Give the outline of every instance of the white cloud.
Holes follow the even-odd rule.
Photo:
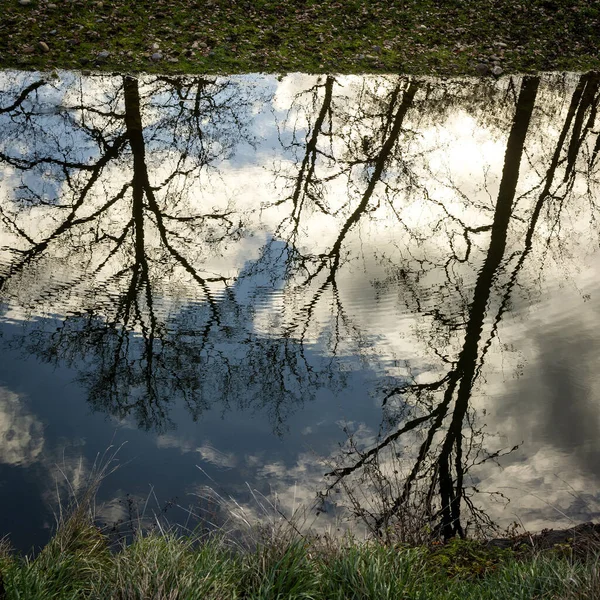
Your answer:
[[[16,466],[28,466],[39,459],[44,448],[44,435],[43,426],[40,420],[28,410],[25,401],[17,395],[4,387],[0,387],[0,463]]]
[[[198,453],[202,461],[222,469],[229,469],[233,468],[237,465],[238,461],[234,453],[222,452],[215,448],[213,444],[206,440],[199,445],[196,442],[179,438],[175,435],[168,434],[157,436],[156,443],[159,448],[175,448],[180,450],[182,454],[189,453]]]

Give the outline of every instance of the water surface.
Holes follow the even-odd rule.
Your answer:
[[[99,452],[127,440],[119,455],[122,467],[105,480],[98,495],[99,515],[106,524],[128,517],[128,499],[156,512],[168,505],[175,520],[185,520],[184,506],[217,521],[218,510],[205,486],[231,497],[250,515],[261,515],[262,494],[288,512],[315,504],[309,522],[329,526],[345,514],[346,490],[360,491],[362,515],[372,527],[386,526],[406,505],[429,503],[433,518],[448,535],[485,518],[504,525],[517,518],[532,529],[598,517],[599,435],[598,155],[600,148],[597,114],[600,80],[596,74],[559,74],[483,80],[447,80],[385,76],[336,76],[140,77],[0,72],[0,436],[1,534],[9,533],[19,549],[43,543],[52,524],[57,494],[82,485]],[[388,503],[378,503],[377,482],[388,492]]]

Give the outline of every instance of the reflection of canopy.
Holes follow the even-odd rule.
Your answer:
[[[7,169],[0,206],[2,244],[0,298],[12,311],[58,315],[56,328],[32,320],[21,344],[42,359],[78,365],[94,407],[122,417],[133,411],[142,427],[166,428],[171,401],[183,399],[194,418],[217,401],[267,407],[277,428],[282,428],[287,413],[323,386],[338,387],[344,382],[339,365],[326,356],[359,353],[368,358],[383,355],[391,382],[379,391],[390,426],[379,443],[334,471],[336,483],[361,472],[386,450],[417,431],[423,436],[396,497],[385,510],[371,517],[374,529],[383,528],[425,479],[432,518],[441,519],[445,535],[462,534],[461,511],[468,467],[486,458],[471,402],[506,310],[519,294],[535,294],[534,277],[525,277],[528,261],[538,277],[548,251],[535,252],[537,239],[550,249],[554,239],[560,253],[573,242],[560,230],[566,204],[576,216],[594,201],[593,176],[599,145],[594,126],[600,80],[591,73],[571,83],[533,77],[506,79],[499,88],[483,89],[490,104],[475,110],[470,85],[391,77],[359,78],[312,78],[307,89],[288,94],[286,109],[240,79],[107,78],[74,80],[52,88],[44,81],[29,81],[0,95],[0,159]],[[503,156],[498,164],[486,164],[487,155],[455,156],[465,127],[484,139],[489,156]],[[401,325],[369,313],[370,323],[360,325],[362,299],[394,302]],[[564,107],[555,102],[561,84],[569,90],[570,102]],[[271,169],[269,142],[281,144]],[[248,148],[261,162],[257,168],[247,165]]]

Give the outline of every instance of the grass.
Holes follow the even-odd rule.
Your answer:
[[[201,529],[183,534],[180,527],[169,527],[156,516],[156,528],[143,527],[144,515],[133,516],[132,522],[136,527],[134,536],[124,535],[116,546],[113,529],[102,530],[95,525],[95,496],[101,481],[115,470],[118,450],[110,454],[111,447],[94,464],[85,484],[78,490],[68,485],[69,505],[64,508],[60,496],[56,530],[46,546],[37,553],[23,556],[12,551],[6,538],[0,541],[0,600],[472,600],[580,600],[600,597],[600,547],[589,546],[585,555],[565,543],[546,550],[537,550],[526,544],[508,549],[495,548],[480,541],[455,539],[445,544],[434,542],[412,545],[405,543],[385,543],[379,539],[360,541],[348,534],[342,538],[302,532],[298,524],[283,517],[271,520],[269,526],[246,522],[246,536],[242,539],[226,526],[216,530]]]
[[[191,73],[291,72],[381,72],[448,75],[475,74],[474,68],[480,61],[497,61],[505,72],[528,72],[540,70],[587,70],[600,68],[600,5],[588,0],[369,0],[135,0],[20,0],[3,0],[0,15],[0,67],[49,70],[56,68]]]
[[[567,544],[543,551],[526,546],[513,550],[495,548],[474,540],[453,540],[447,544],[435,543],[416,545],[383,543],[379,540],[359,541],[348,535],[343,538],[304,533],[286,519],[271,522],[271,526],[248,526],[246,539],[241,541],[224,528],[210,533],[191,532],[184,535],[157,522],[158,528],[142,530],[140,518],[134,537],[125,536],[116,547],[111,532],[99,530],[94,521],[94,496],[103,477],[111,472],[115,454],[95,465],[84,489],[79,493],[71,488],[71,507],[59,511],[56,530],[47,545],[36,554],[25,556],[12,552],[6,539],[0,542],[0,597],[4,600],[289,600],[406,600],[410,599],[453,600],[497,600],[540,599],[580,600],[600,597],[600,552],[593,548],[583,556],[572,551]]]
[[[488,569],[455,570],[439,566],[440,549],[393,547],[373,542],[361,544],[351,540],[296,539],[292,542],[259,544],[253,552],[232,547],[219,535],[202,541],[165,533],[139,534],[131,544],[114,553],[109,552],[107,541],[93,525],[80,521],[65,535],[60,532],[37,557],[24,558],[11,555],[4,547],[0,559],[2,582],[0,597],[7,599],[64,600],[78,598],[128,600],[211,600],[240,599],[267,600],[299,599],[348,600],[436,599],[455,600],[579,599],[598,598],[600,593],[600,564],[596,555],[577,561],[553,552],[519,556],[506,552],[502,558],[480,544],[477,551],[481,555],[488,553]],[[455,542],[450,554],[461,553],[466,545],[472,553],[474,542]]]

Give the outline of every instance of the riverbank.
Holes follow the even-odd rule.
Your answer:
[[[64,519],[47,545],[34,556],[23,557],[11,552],[5,539],[0,545],[0,599],[68,600],[75,598],[97,599],[210,600],[243,599],[384,600],[418,598],[433,600],[508,600],[542,598],[546,599],[579,600],[600,597],[600,548],[594,535],[598,527],[589,525],[566,531],[514,537],[488,543],[472,540],[453,540],[445,544],[438,542],[418,547],[344,538],[340,540],[320,535],[303,535],[285,520],[276,527],[253,529],[243,541],[223,533],[180,535],[166,529],[158,522],[154,531],[138,532],[131,542],[114,546],[114,538],[94,525],[89,502],[79,504],[68,518]]]
[[[404,535],[371,539],[315,533],[305,528],[297,517],[288,518],[278,511],[266,520],[241,519],[242,527],[215,526],[210,519],[190,531],[186,525],[168,523],[164,509],[149,510],[147,500],[141,513],[128,503],[128,519],[99,528],[95,500],[101,482],[118,468],[117,451],[96,460],[87,477],[78,486],[68,485],[67,498],[57,497],[58,510],[56,527],[47,544],[25,556],[11,550],[8,536],[0,541],[0,600],[235,600],[397,600],[416,599],[439,600],[495,600],[538,599],[581,600],[600,597],[600,524],[589,523],[562,530],[543,531],[539,534],[515,533],[497,539],[452,539],[444,544],[425,522],[411,521],[411,530],[403,529]],[[229,506],[220,495],[223,510],[234,516],[240,506]]]
[[[164,0],[131,2],[127,0],[5,0],[0,18],[0,67],[27,69],[96,69],[110,71],[178,73],[313,72],[378,72],[426,75],[473,75],[494,69],[496,73],[560,70],[586,71],[600,68],[600,7],[584,0],[533,0],[521,3],[510,0],[469,0],[371,0],[288,0]]]

